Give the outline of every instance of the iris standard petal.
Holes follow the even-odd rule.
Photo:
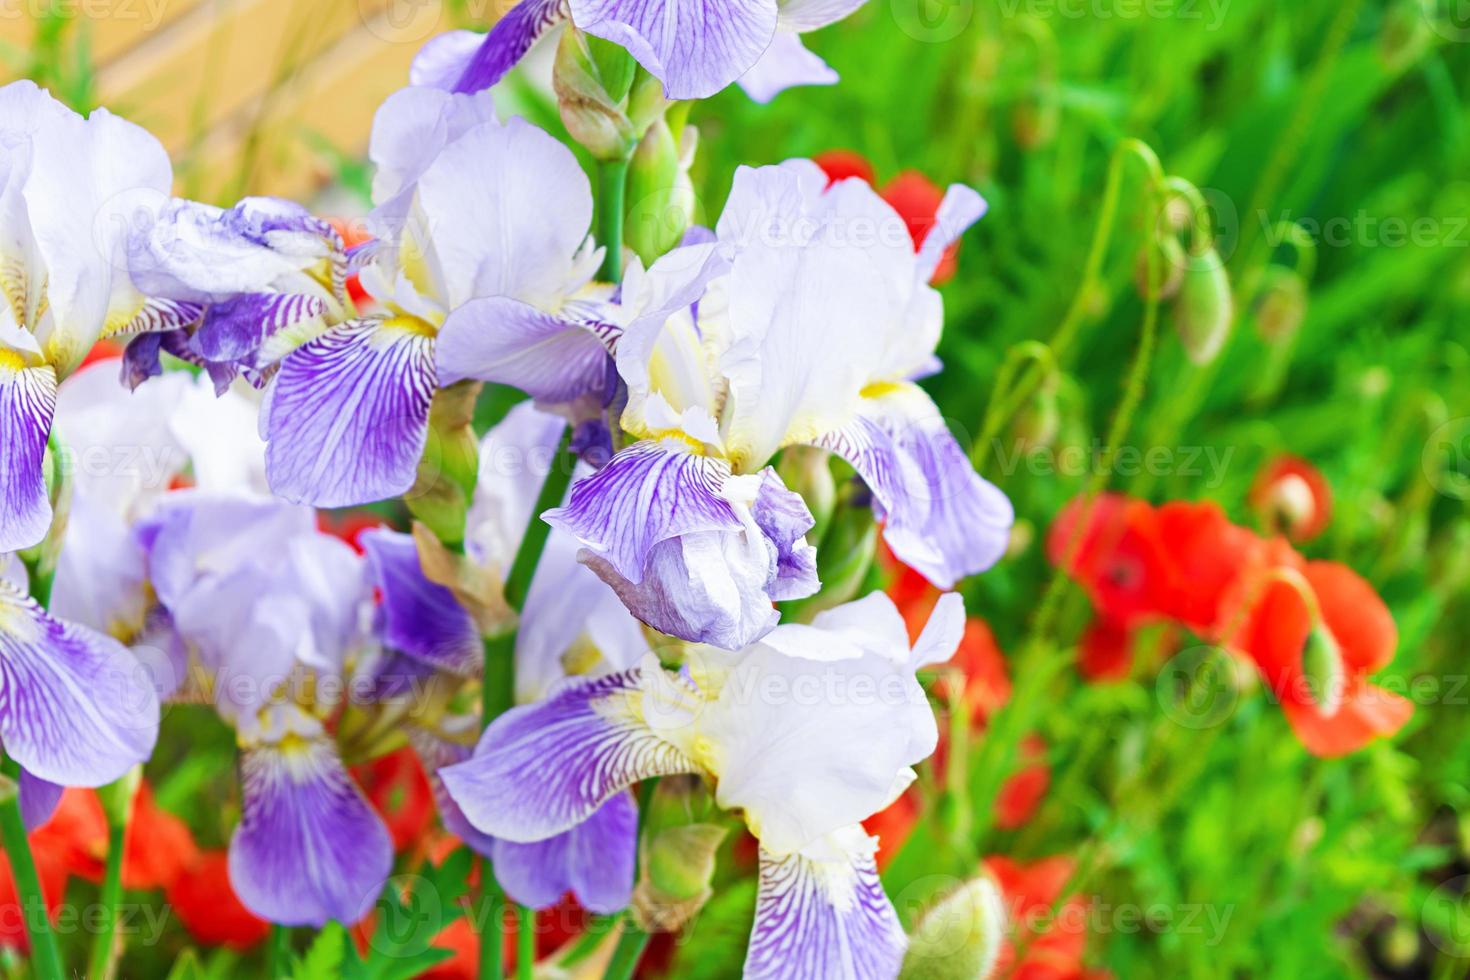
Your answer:
[[[834,85],[840,80],[838,74],[825,61],[805,47],[797,33],[778,29],[771,44],[757,62],[738,79],[738,84],[752,100],[763,104],[769,102],[788,88],[811,85]]]
[[[584,324],[545,312],[507,296],[474,299],[450,312],[435,344],[440,383],[447,385],[468,378],[517,387],[541,403],[567,403],[587,393],[603,394],[611,360],[602,339]]]

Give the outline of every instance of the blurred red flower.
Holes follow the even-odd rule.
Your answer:
[[[125,888],[138,889],[168,888],[199,858],[199,851],[188,825],[180,818],[156,806],[151,786],[145,782],[140,785],[134,797],[125,839],[122,881]]]
[[[219,945],[241,950],[255,946],[268,936],[270,925],[243,906],[230,883],[227,851],[213,850],[200,853],[166,890],[167,900],[184,926],[195,939],[208,945]]]
[[[416,753],[408,746],[354,768],[354,774],[371,803],[383,818],[389,830],[395,849],[401,852],[426,840],[435,821],[435,806],[432,787]]]
[[[341,218],[328,218],[329,222],[342,238],[348,249],[372,239],[361,220],[349,220]],[[360,305],[371,298],[361,285],[357,274],[347,278],[346,285],[349,295],[353,302]]]
[[[1024,864],[999,855],[985,858],[984,866],[1002,891],[1010,927],[993,975],[1018,980],[1072,980],[1090,975],[1083,965],[1087,936],[1088,903],[1080,894],[1069,897],[1053,913],[1053,907],[1074,874],[1076,864],[1066,856],[1055,856]]]
[[[106,818],[94,792],[68,787],[62,794],[55,810],[47,822],[29,834],[30,845],[48,915],[54,921],[72,875],[99,878],[105,857],[107,836]],[[21,949],[29,948],[25,923],[8,857],[0,850],[0,945]]]
[[[1034,733],[1023,737],[1019,747],[1020,768],[1002,786],[995,803],[995,826],[1002,830],[1015,830],[1025,825],[1035,813],[1050,786],[1051,770],[1047,760],[1048,748],[1044,738]]]
[[[1284,534],[1295,543],[1304,543],[1318,536],[1330,522],[1332,514],[1332,498],[1329,485],[1319,470],[1306,460],[1291,455],[1282,455],[1269,462],[1259,473],[1248,497],[1250,505],[1267,532]]]
[[[1046,545],[1047,555],[1054,565],[1063,566],[1083,588],[1100,615],[1125,628],[1162,616],[1174,605],[1177,587],[1176,572],[1160,528],[1157,512],[1146,502],[1110,493],[1097,496],[1089,506],[1085,497],[1076,497],[1065,506],[1049,530]]]

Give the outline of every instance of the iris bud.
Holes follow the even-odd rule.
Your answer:
[[[429,434],[424,454],[420,461],[416,481],[405,501],[411,513],[448,546],[458,549],[463,542],[468,511],[478,477],[478,444],[472,425],[474,406],[482,385],[477,382],[465,381],[437,391],[430,409]]]
[[[676,246],[692,223],[697,202],[689,173],[697,143],[698,131],[687,125],[677,137],[664,118],[660,117],[651,124],[634,152],[629,171],[627,197],[630,203],[626,221],[625,241],[647,265]]]
[[[728,833],[726,826],[704,821],[715,813],[708,795],[697,778],[685,776],[664,778],[656,788],[643,821],[642,843],[639,850],[640,875],[633,902],[633,913],[638,926],[645,931],[675,932],[689,922],[713,894],[712,883],[718,850]]]
[[[630,56],[610,43],[568,26],[561,39],[555,58],[553,79],[560,115],[569,133],[598,160],[625,160],[639,140],[634,124],[625,111],[628,96],[632,87],[636,65]]]
[[[915,925],[899,976],[901,980],[985,980],[993,975],[1003,943],[1006,924],[1004,903],[997,884],[988,877],[978,877],[963,884],[931,907]]]
[[[1229,279],[1218,251],[1212,247],[1202,252],[1188,256],[1175,305],[1175,327],[1187,355],[1192,362],[1201,366],[1208,364],[1218,356],[1228,338],[1234,315]]]

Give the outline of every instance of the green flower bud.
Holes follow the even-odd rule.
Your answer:
[[[718,851],[728,833],[728,827],[711,822],[717,816],[706,790],[695,776],[662,778],[644,815],[639,853],[640,874],[633,901],[633,915],[643,931],[677,931],[693,918],[713,894],[712,885]]]
[[[910,936],[910,944],[899,975],[900,980],[985,980],[993,975],[1003,943],[1006,924],[1004,903],[997,884],[988,877],[978,877],[965,883],[941,899],[922,916]]]
[[[1214,360],[1223,348],[1232,326],[1234,312],[1229,279],[1222,259],[1213,247],[1201,253],[1188,255],[1175,307],[1175,327],[1188,357],[1194,364],[1202,366]]]
[[[1178,294],[1188,263],[1188,256],[1178,237],[1172,234],[1165,234],[1155,243],[1148,246],[1139,254],[1135,268],[1135,285],[1140,296],[1148,297],[1148,284],[1149,248],[1155,249],[1154,268],[1159,300],[1170,300]]]
[[[465,381],[437,391],[430,410],[429,433],[424,454],[420,461],[416,481],[405,501],[411,513],[447,545],[457,548],[463,544],[467,514],[478,477],[478,444],[472,424],[475,403],[482,386],[479,382]]]
[[[827,451],[808,446],[793,446],[784,449],[777,465],[778,474],[787,488],[801,496],[814,518],[814,527],[806,534],[809,542],[821,541],[832,518],[836,505],[837,489],[831,466],[831,456]]]
[[[1317,712],[1324,718],[1330,718],[1336,715],[1342,704],[1344,676],[1344,667],[1341,649],[1334,637],[1320,623],[1312,629],[1308,636],[1302,655],[1303,676],[1308,686],[1308,693]]]
[[[1286,342],[1295,336],[1305,317],[1308,301],[1306,284],[1295,270],[1279,265],[1271,265],[1265,270],[1254,306],[1256,328],[1262,339],[1271,344]]]
[[[861,589],[873,564],[878,544],[878,528],[870,506],[845,503],[838,506],[818,548],[817,561],[819,581],[823,584],[820,593],[809,602],[812,610],[832,608],[854,599]]]
[[[634,153],[629,170],[627,196],[629,203],[625,229],[625,240],[647,266],[677,245],[694,220],[697,202],[689,172],[697,145],[698,132],[693,126],[685,126],[678,139],[661,116],[650,125]]]
[[[599,160],[625,160],[638,142],[638,133],[624,110],[637,68],[631,57],[613,45],[568,26],[561,39],[554,62],[553,81],[561,117],[571,136]]]
[[[1061,416],[1058,403],[1058,386],[1056,377],[1053,373],[1044,381],[1017,414],[1013,424],[1013,431],[1023,451],[1033,453],[1046,450],[1055,444],[1061,427]]]

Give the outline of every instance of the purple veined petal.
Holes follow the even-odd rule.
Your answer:
[[[523,843],[541,841],[576,827],[613,797],[644,778],[699,771],[697,764],[663,733],[676,726],[687,725],[697,707],[696,695],[665,675],[651,656],[639,668],[590,680],[571,679],[543,702],[511,709],[488,726],[471,760],[439,770],[450,794],[476,828],[496,838]]]
[[[508,297],[493,297],[472,300],[451,312],[437,337],[436,353],[440,382],[446,385],[469,378],[513,386],[524,391],[539,402],[564,403],[604,388],[608,372],[609,356],[603,343],[592,330]]]
[[[185,328],[197,322],[204,312],[203,304],[160,298],[152,298],[146,300],[136,314],[115,333],[124,334],[171,331]]]
[[[729,85],[756,63],[775,35],[778,17],[776,0],[619,0],[568,0],[573,22],[582,30],[624,46],[644,68],[664,82],[665,94],[671,100],[707,98]]]
[[[471,755],[471,749],[420,727],[411,725],[407,729],[407,737],[426,771],[441,820],[446,830],[458,837],[477,854],[488,858],[492,856],[496,840],[473,826],[449,792],[440,774],[441,768],[466,761]],[[478,719],[465,719],[476,724]]]
[[[320,927],[332,919],[351,925],[371,909],[391,871],[392,847],[387,829],[348,774],[334,747],[326,740],[295,737],[282,744],[245,749],[241,761],[243,816],[230,842],[228,863],[231,883],[245,906],[260,917],[282,924]]]
[[[929,397],[912,384],[898,384],[880,398],[866,398],[855,422],[820,439],[817,444],[847,459],[867,483],[885,520],[884,537],[896,556],[941,589],[949,589],[959,578],[988,569],[1004,554],[1015,514],[1006,495],[978,475]]]
[[[778,601],[803,598],[816,593],[820,587],[816,565],[816,549],[805,541],[805,535],[816,523],[801,495],[787,489],[774,468],[768,467],[761,474],[761,487],[751,508],[754,520],[768,541],[775,546],[777,555],[777,575],[775,583],[768,590],[771,598]]]
[[[732,506],[719,492],[730,475],[728,464],[717,458],[695,454],[684,448],[662,442],[643,442],[617,453],[603,469],[573,484],[567,505],[541,515],[550,524],[571,534],[634,586],[642,581],[650,553],[660,542],[701,531],[739,531],[744,526]]]
[[[267,442],[267,475],[274,492],[289,500],[324,507],[352,506],[397,496],[411,488],[427,438],[429,409],[437,386],[432,337],[390,321],[355,320],[336,327],[292,353],[282,364],[261,413]]]
[[[53,813],[61,797],[64,787],[36,776],[25,768],[21,768],[18,784],[19,804],[24,825],[28,831],[34,831],[47,822]]]
[[[464,65],[453,85],[454,92],[475,92],[495,85],[521,60],[537,40],[566,17],[565,0],[521,0],[504,15],[484,37],[483,41]],[[458,51],[464,41],[440,42],[445,48],[421,51],[419,57],[427,59],[422,65],[415,59],[415,69],[438,80],[445,76],[449,60],[446,56]]]
[[[159,704],[148,674],[119,642],[92,630],[55,619],[29,598],[5,583],[0,583],[0,741],[7,753],[38,778],[68,786],[99,786],[113,781],[150,756],[158,733]]]
[[[51,523],[52,511],[44,480],[44,455],[55,410],[57,394],[56,375],[51,367],[21,368],[7,364],[8,351],[0,350],[0,527],[0,553],[16,551],[33,546],[44,538]]]
[[[261,387],[265,380],[259,372],[233,363],[207,361],[193,348],[190,336],[185,329],[138,334],[129,343],[124,352],[120,375],[122,384],[130,389],[135,390],[146,381],[164,374],[161,355],[166,352],[190,365],[201,368],[208,374],[217,395],[223,395],[236,378],[242,376],[255,387]]]
[[[516,843],[496,839],[492,849],[493,873],[510,899],[536,910],[554,906],[568,892],[574,894],[581,905],[596,914],[610,914],[625,908],[631,900],[635,876],[638,811],[630,793],[621,791],[579,825],[559,835],[535,843]]]
[[[762,104],[768,103],[786,89],[800,86],[835,85],[841,78],[825,61],[805,47],[797,33],[778,29],[770,46],[756,63],[738,79],[738,84],[752,100]]]
[[[262,349],[279,336],[304,339],[326,328],[323,318],[328,312],[327,302],[321,298],[300,294],[272,293],[244,293],[210,305],[204,313],[203,321],[192,337],[193,347],[206,359],[212,361],[246,360],[251,367],[263,366],[276,359]]]
[[[982,196],[971,188],[960,183],[949,186],[936,214],[935,222],[920,247],[917,259],[919,281],[926,282],[932,278],[947,248],[986,214],[989,205]]]
[[[409,83],[411,87],[424,87],[448,91],[452,90],[485,39],[486,33],[467,30],[451,30],[437,34],[424,43],[414,57],[409,69]]]
[[[375,529],[364,533],[359,540],[371,565],[373,577],[383,599],[379,609],[382,642],[390,649],[427,662],[438,668],[462,677],[479,676],[483,663],[483,649],[480,634],[471,615],[461,606],[449,589],[428,580],[423,573],[413,536],[387,530]]]
[[[149,332],[134,337],[128,342],[121,360],[120,381],[127,388],[134,390],[151,378],[160,376],[163,372],[161,360],[163,333]]]
[[[876,841],[866,836],[858,826],[834,834],[819,848],[778,857],[762,849],[756,913],[743,974],[746,980],[890,980],[898,973],[908,942],[879,878],[873,857]]]

